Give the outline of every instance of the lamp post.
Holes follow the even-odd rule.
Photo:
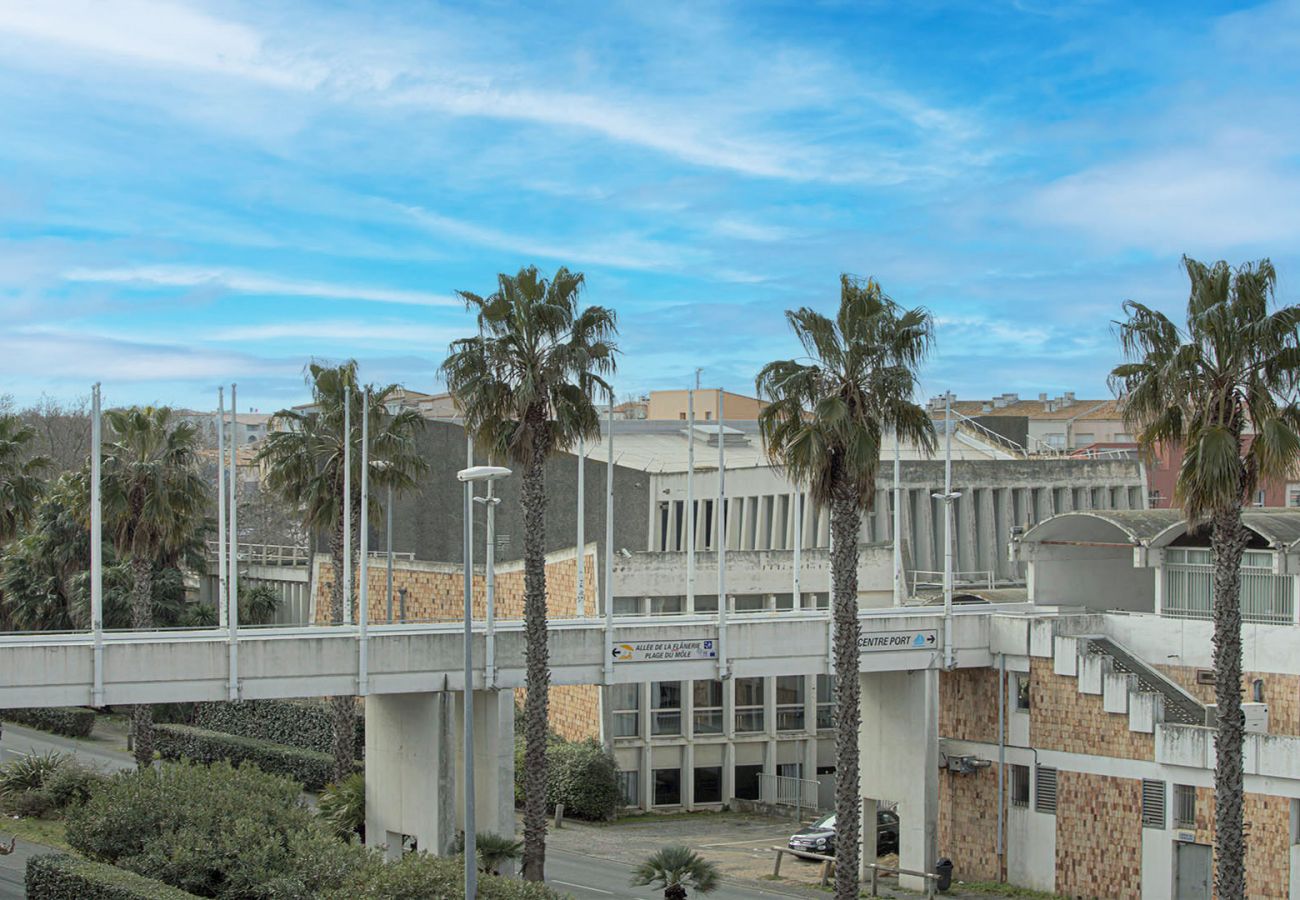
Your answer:
[[[474,900],[477,892],[477,875],[474,774],[472,628],[472,565],[471,561],[473,485],[477,482],[487,482],[488,490],[487,504],[489,527],[487,557],[488,584],[492,585],[494,506],[492,491],[493,482],[509,476],[512,472],[508,468],[493,466],[473,466],[458,472],[457,477],[465,486],[464,519],[464,687],[463,720],[464,792],[465,803],[464,816],[465,900]]]

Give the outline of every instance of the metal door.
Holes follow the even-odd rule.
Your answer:
[[[1175,897],[1179,900],[1211,900],[1212,848],[1208,845],[1179,842],[1175,844]]]

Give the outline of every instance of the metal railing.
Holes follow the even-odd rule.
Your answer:
[[[249,565],[280,566],[309,566],[312,551],[306,546],[271,544],[242,544],[238,545],[238,560]],[[209,560],[216,560],[218,556],[218,542],[209,540],[207,544],[207,556]]]
[[[1026,437],[1031,446],[1024,446],[1010,438],[983,425],[973,418],[952,410],[952,415],[957,423],[974,431],[981,437],[994,443],[994,445],[1017,454],[1024,458],[1038,455],[1043,456],[1061,457],[1065,455],[1065,448],[1054,446],[1031,436]]]
[[[817,811],[818,805],[819,781],[801,778],[759,773],[759,798],[761,802],[772,805],[792,807],[797,813],[805,809]]]
[[[1214,568],[1209,551],[1196,548],[1175,548],[1166,551],[1166,560],[1161,573],[1164,581],[1161,614],[1172,618],[1213,619],[1213,578]],[[1240,604],[1243,621],[1266,624],[1291,624],[1294,620],[1293,576],[1274,574],[1268,554],[1248,551],[1241,566]]]
[[[996,574],[994,570],[968,570],[953,572],[954,587],[983,587],[989,589],[994,589],[996,585]],[[926,587],[942,588],[944,572],[940,570],[910,570],[912,590]],[[934,576],[932,580],[929,576]]]

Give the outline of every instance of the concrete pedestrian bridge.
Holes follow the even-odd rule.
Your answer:
[[[463,691],[463,623],[453,623],[384,625],[241,628],[232,638],[226,630],[104,632],[99,643],[90,632],[0,634],[0,708],[149,703]],[[594,685],[769,675],[829,674],[831,670],[831,621],[826,611],[735,613],[722,625],[716,615],[614,618],[610,626],[600,619],[551,620],[550,626],[552,684]],[[932,607],[863,609],[861,672],[914,671],[941,666],[943,611]],[[483,622],[474,624],[474,691],[524,687],[524,623],[502,620],[490,636]],[[954,609],[952,632],[956,663],[962,668],[991,665],[989,630],[994,612],[1025,611],[1025,604],[978,605]]]

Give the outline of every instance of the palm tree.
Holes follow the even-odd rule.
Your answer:
[[[266,466],[265,486],[301,511],[304,527],[309,533],[328,533],[334,574],[331,593],[331,622],[341,625],[344,615],[344,447],[351,444],[352,539],[354,560],[359,558],[360,522],[360,453],[362,422],[362,390],[357,381],[357,362],[349,361],[336,367],[313,363],[308,366],[307,379],[314,401],[306,411],[282,410],[274,415],[279,428],[266,437],[256,461]],[[392,384],[379,387],[370,385],[368,434],[369,438],[370,484],[377,488],[392,488],[397,495],[413,488],[429,464],[420,454],[415,438],[425,422],[415,410],[403,410],[389,415],[384,404],[400,387]],[[354,771],[355,699],[351,696],[332,697],[334,737],[334,782],[340,783]],[[371,517],[378,515],[380,490],[370,491]],[[350,435],[344,436],[345,397],[350,408]]]
[[[1242,522],[1242,505],[1262,480],[1285,477],[1300,452],[1300,412],[1294,395],[1300,380],[1300,305],[1270,310],[1277,275],[1268,259],[1234,269],[1221,260],[1211,266],[1183,257],[1191,286],[1184,329],[1156,310],[1130,300],[1123,305],[1128,319],[1116,325],[1127,362],[1111,371],[1110,382],[1119,397],[1125,421],[1145,449],[1178,446],[1185,449],[1174,491],[1190,526],[1208,525],[1214,568],[1213,638],[1218,731],[1216,742],[1215,797],[1216,896],[1228,900],[1244,896],[1242,660],[1241,653],[1240,565],[1250,535]]]
[[[30,446],[35,438],[35,431],[13,415],[0,415],[0,546],[12,540],[26,525],[34,512],[43,487],[41,474],[49,465],[49,459],[34,454]]]
[[[925,410],[912,401],[917,382],[917,367],[928,352],[933,334],[932,316],[922,308],[905,310],[884,294],[877,282],[842,275],[840,307],[834,320],[806,307],[785,315],[809,357],[769,362],[756,377],[757,394],[768,402],[760,414],[759,425],[768,457],[797,485],[806,485],[812,502],[830,509],[832,560],[836,721],[836,807],[837,835],[836,898],[857,898],[860,815],[858,734],[860,714],[857,552],[862,513],[872,504],[883,436],[892,431],[929,451],[935,444],[933,425]]]
[[[319,797],[317,807],[320,818],[325,821],[336,835],[347,842],[357,835],[364,843],[365,833],[365,777],[363,772],[353,772],[339,783],[327,785]]]
[[[535,267],[525,267],[514,276],[499,274],[497,292],[485,298],[465,291],[458,293],[477,315],[479,334],[453,343],[441,372],[464,417],[467,431],[494,458],[511,460],[522,468],[521,504],[524,518],[526,693],[524,708],[524,878],[539,881],[544,879],[546,821],[549,666],[545,561],[545,462],[552,453],[569,449],[580,437],[593,438],[599,434],[599,416],[592,399],[593,392],[609,395],[612,389],[604,379],[615,371],[615,313],[600,306],[578,307],[584,276],[561,267],[548,282]]]
[[[635,871],[631,883],[638,886],[652,885],[664,888],[664,900],[685,900],[688,887],[702,894],[711,892],[719,886],[721,878],[720,872],[715,864],[704,859],[686,846],[672,845],[657,851],[639,865]]]
[[[493,875],[499,875],[502,866],[521,857],[523,843],[511,837],[506,837],[493,833],[481,832],[476,834],[476,847],[479,859],[479,867],[482,872]]]
[[[104,528],[120,558],[129,564],[133,578],[131,598],[132,627],[139,630],[153,627],[153,577],[156,565],[171,563],[199,540],[207,526],[205,511],[210,500],[208,486],[198,472],[197,433],[193,425],[173,418],[170,408],[134,407],[105,414],[112,440],[104,446],[101,487]],[[152,707],[139,704],[132,709],[136,764],[143,768],[153,763]]]

